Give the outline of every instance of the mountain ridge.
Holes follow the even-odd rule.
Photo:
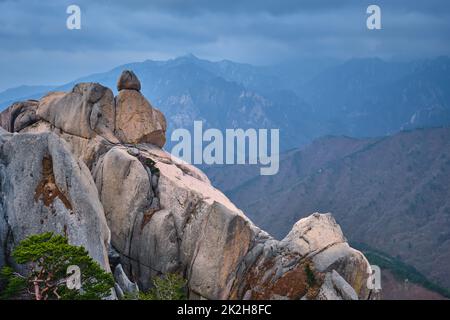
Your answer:
[[[237,63],[227,60],[212,62],[189,55],[164,61],[146,60],[142,62],[125,64],[108,71],[83,77],[53,89],[65,91],[70,90],[75,82],[98,82],[110,87],[115,86],[115,80],[123,69],[134,69],[141,79],[148,84],[143,91],[166,115],[169,120],[168,136],[174,129],[182,127],[192,131],[193,120],[203,120],[206,127],[214,127],[220,129],[240,127],[244,128],[281,128],[281,150],[299,147],[308,143],[317,137],[329,134],[359,137],[380,136],[397,132],[403,129],[445,125],[450,123],[450,104],[448,71],[450,59],[446,57],[408,62],[391,62],[376,58],[366,58],[352,59],[343,63],[331,63],[316,67],[311,63],[314,72],[298,73],[304,67],[292,64],[291,69],[282,66],[268,67]],[[6,106],[6,102],[0,100],[0,105]]]

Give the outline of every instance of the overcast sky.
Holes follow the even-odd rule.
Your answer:
[[[88,74],[105,71],[120,64],[151,59],[166,59],[190,53],[206,59],[217,60],[227,59],[255,64],[270,64],[298,58],[325,57],[344,59],[355,57],[377,57],[401,59],[424,58],[450,54],[450,0],[387,0],[383,1],[347,0],[197,0],[124,0],[120,1],[102,0],[97,1],[79,0],[0,0],[0,90],[24,84],[60,84]],[[382,11],[382,30],[369,31],[366,27],[366,10],[369,4],[378,4]],[[66,7],[72,3],[81,7],[81,30],[67,30],[66,25]]]

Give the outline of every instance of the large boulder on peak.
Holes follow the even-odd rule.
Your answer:
[[[67,93],[61,92],[53,92],[47,95],[40,100],[37,112],[39,117],[65,133],[88,139],[94,138],[96,135],[100,135],[111,142],[115,143],[118,142],[114,135],[114,95],[110,89],[96,83],[81,83],[74,86],[71,92]]]
[[[134,144],[143,143],[150,143],[162,148],[166,141],[165,133],[166,131],[166,121],[164,115],[158,110],[152,107],[146,98],[139,92],[135,90],[124,89],[120,91],[116,99],[116,103],[115,134],[122,143]]]
[[[120,91],[124,89],[135,90],[140,91],[141,89],[141,84],[137,76],[135,75],[133,71],[129,70],[124,70],[118,80],[117,85],[117,90]]]
[[[32,100],[15,103],[0,114],[0,125],[9,132],[26,132],[30,133],[53,132],[70,141],[71,151],[91,168],[99,153],[105,151],[104,146],[108,144],[130,144],[149,143],[162,148],[166,141],[166,121],[164,115],[157,109],[152,107],[148,100],[139,92],[140,82],[132,71],[125,71],[120,77],[119,82],[120,92],[116,98],[110,89],[97,83],[77,83],[70,92],[51,92],[38,101]]]
[[[134,144],[143,143],[150,143],[162,148],[166,141],[165,135],[167,127],[164,115],[157,109],[151,106],[147,99],[140,93],[141,85],[139,80],[135,74],[129,70],[124,70],[118,81],[117,88],[119,93],[115,100],[115,109],[116,113],[115,122],[115,134],[122,143]]]

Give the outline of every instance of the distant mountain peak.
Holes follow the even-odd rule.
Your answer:
[[[171,60],[174,61],[198,61],[202,60],[195,55],[191,53],[187,53],[187,54],[177,57]]]
[[[179,57],[181,58],[196,59],[198,60],[199,58],[192,53],[188,53]]]

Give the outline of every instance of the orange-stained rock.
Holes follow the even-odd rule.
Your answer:
[[[116,103],[115,134],[122,143],[134,144],[143,143],[149,143],[163,148],[165,142],[166,122],[164,117],[160,111],[152,107],[145,97],[139,92],[135,90],[124,89],[120,91],[116,99]]]

